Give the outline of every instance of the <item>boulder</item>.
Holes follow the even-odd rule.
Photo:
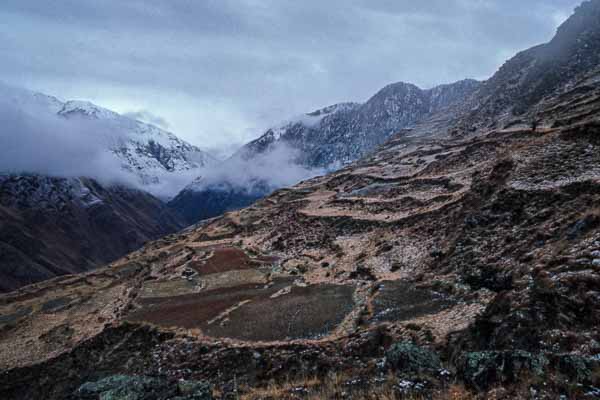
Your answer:
[[[426,372],[434,373],[442,368],[440,360],[436,353],[426,348],[418,346],[410,342],[406,341],[405,342],[397,343],[391,346],[386,353],[386,364],[392,368],[398,370],[405,372],[420,373]]]
[[[524,375],[529,374],[533,376],[542,377],[545,373],[546,368],[549,362],[547,358],[542,354],[534,354],[520,350],[513,351],[492,351],[470,352],[463,354],[459,359],[457,368],[459,373],[466,383],[479,390],[486,390],[492,386],[499,383],[510,383],[515,382]]]
[[[95,382],[88,382],[80,386],[76,393],[76,398],[84,400],[100,399],[103,400],[212,400],[212,390],[208,383],[201,381],[181,381],[176,384],[157,378],[141,376],[117,375],[113,375]]]

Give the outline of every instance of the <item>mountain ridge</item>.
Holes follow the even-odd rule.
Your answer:
[[[250,142],[238,152],[246,158],[251,158],[257,153],[263,153],[271,146],[280,141],[286,142],[293,148],[299,149],[301,153],[298,162],[309,167],[327,168],[336,163],[341,164],[358,159],[384,142],[387,138],[403,129],[412,127],[430,114],[434,114],[465,99],[479,86],[480,82],[472,79],[466,79],[452,83],[440,85],[433,88],[424,90],[413,84],[404,82],[398,82],[386,85],[364,103],[342,103],[327,107],[321,110],[332,109],[315,124],[307,125],[300,121],[288,123],[279,128],[272,128],[256,140]],[[348,143],[347,147],[355,146],[356,148],[335,149],[328,155],[323,155],[322,147],[332,143],[340,143],[342,136]],[[320,109],[305,115],[320,114]],[[337,110],[340,105],[350,105]]]

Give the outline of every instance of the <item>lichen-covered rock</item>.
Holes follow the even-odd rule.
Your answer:
[[[492,351],[470,352],[465,354],[460,358],[458,368],[460,374],[467,383],[480,390],[484,390],[497,383],[501,383],[514,382],[524,375],[528,374],[534,376],[541,377],[545,374],[546,368],[549,362],[546,356],[542,354],[534,354],[524,351],[517,350],[513,351]]]
[[[141,376],[113,375],[96,382],[89,382],[82,385],[77,391],[76,396],[80,399],[90,400],[94,399],[105,400],[212,400],[211,386],[207,383],[202,381],[182,381],[176,384],[170,383],[164,380],[156,378]]]
[[[441,363],[437,354],[429,349],[418,346],[410,342],[401,342],[391,346],[386,353],[387,365],[395,369],[407,372],[413,372],[417,373],[426,372],[435,372],[441,369]]]
[[[77,393],[81,399],[123,400],[132,400],[153,399],[166,398],[171,391],[169,387],[159,380],[153,378],[138,376],[114,375],[95,382],[89,382],[82,385],[79,389]]]
[[[559,357],[558,365],[558,369],[562,374],[566,375],[571,379],[579,383],[587,383],[591,382],[593,373],[592,371],[600,367],[600,363],[588,357],[577,355],[567,354],[569,355],[563,355]]]

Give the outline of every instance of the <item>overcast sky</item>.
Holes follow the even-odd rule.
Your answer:
[[[469,77],[485,79],[517,51],[549,40],[560,23],[569,16],[580,0],[198,0],[1,0],[0,7],[0,80],[67,99],[85,99],[122,113],[127,113],[168,128],[179,136],[199,146],[224,147],[241,143],[259,136],[266,127],[292,116],[341,101],[363,101],[390,82],[405,81],[428,87]]]

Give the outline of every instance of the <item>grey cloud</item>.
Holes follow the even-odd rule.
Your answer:
[[[67,120],[48,112],[47,106],[37,103],[31,95],[18,89],[0,84],[0,120],[2,124],[2,130],[0,134],[0,148],[2,152],[0,159],[0,171],[4,173],[37,173],[54,176],[69,177],[87,176],[95,178],[104,183],[116,183],[134,186],[138,183],[133,176],[123,171],[119,162],[107,149],[105,138],[120,134],[110,127],[88,120],[84,121]]]
[[[265,190],[265,187],[273,189],[288,186],[303,180],[325,173],[324,169],[309,169],[292,162],[298,157],[298,151],[283,143],[279,143],[266,153],[260,154],[250,160],[246,160],[241,156],[234,156],[221,163],[202,171],[202,175],[195,185],[197,189],[212,187],[220,187],[225,183],[237,188],[243,189],[249,192]]]
[[[29,0],[4,0],[0,8],[0,79],[63,97],[87,98],[118,111],[148,110],[170,121],[172,131],[195,144],[209,147],[224,146],[256,137],[268,126],[288,117],[340,101],[363,101],[386,84],[401,80],[427,87],[468,77],[485,78],[493,73],[506,58],[519,50],[550,39],[557,25],[557,16],[568,16],[580,0],[430,0],[426,1],[360,0],[240,0],[174,1],[67,0],[44,2]]]

